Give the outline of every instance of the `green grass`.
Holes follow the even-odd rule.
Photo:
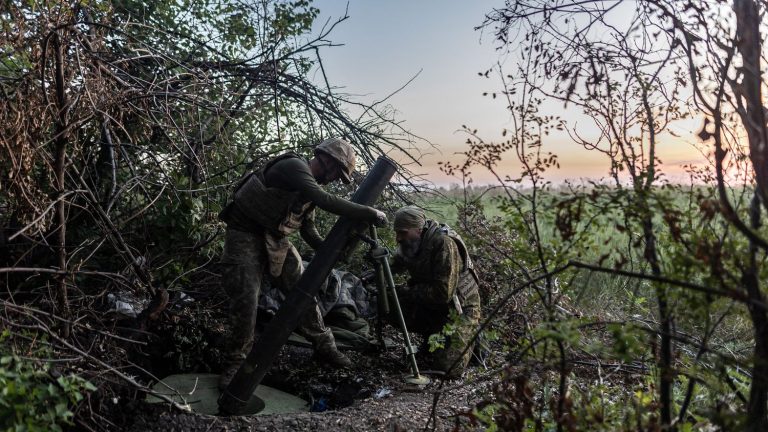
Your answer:
[[[466,199],[462,196],[454,196],[420,195],[415,198],[415,204],[425,209],[428,218],[434,220],[453,226],[458,226],[458,207],[464,205]],[[475,201],[479,200],[483,207],[485,216],[489,218],[493,218],[497,216],[502,216],[503,212],[499,209],[497,203],[489,196],[485,196],[479,199],[475,196],[468,196],[467,201]]]
[[[566,341],[575,351],[611,361],[644,361],[651,366],[657,341],[652,332],[658,328],[658,287],[667,291],[669,310],[673,313],[675,330],[695,342],[719,322],[707,340],[709,352],[698,356],[695,344],[675,342],[676,368],[700,376],[702,384],[696,387],[690,411],[705,420],[713,399],[726,400],[738,407],[733,391],[723,383],[722,375],[717,366],[723,361],[750,363],[754,344],[752,323],[744,305],[725,298],[709,296],[672,284],[657,286],[646,280],[607,273],[570,270],[557,276],[562,314],[556,314],[546,322],[541,312],[547,305],[530,295],[531,303],[517,303],[515,312],[525,314],[533,321],[531,334]],[[654,188],[649,199],[663,276],[712,288],[721,287],[711,274],[709,257],[713,257],[710,246],[723,237],[722,270],[737,278],[727,281],[733,289],[743,289],[737,279],[748,246],[745,239],[731,228],[720,213],[705,214],[706,205],[718,205],[711,188]],[[626,258],[622,270],[648,274],[652,273],[644,256],[642,219],[633,207],[634,192],[607,189],[594,196],[597,205],[586,198],[581,214],[572,220],[574,236],[566,241],[556,227],[556,216],[564,207],[556,205],[573,196],[550,192],[542,192],[537,220],[542,248],[549,254],[548,269],[573,259],[611,269]],[[608,417],[623,416],[628,412],[627,404],[642,396],[645,412],[652,412],[656,376],[652,374],[637,388],[617,387],[607,392],[576,376],[570,377],[583,388],[578,406],[593,404],[592,408],[605,408]],[[452,191],[451,196],[423,195],[414,201],[425,208],[429,217],[462,228],[457,222],[458,209],[464,202],[462,191]],[[500,222],[513,221],[506,230],[518,230],[525,236],[521,217],[513,209],[505,214],[498,201],[484,196],[480,201],[485,215],[490,219],[500,215]],[[528,263],[533,274],[538,271],[534,244],[524,240],[506,243],[507,252]],[[743,220],[750,220],[746,212],[751,191],[737,188],[730,193]],[[675,377],[673,403],[681,403],[687,388],[687,378],[681,373]],[[473,238],[474,233],[463,232],[464,240],[479,246],[502,243],[497,238]],[[749,380],[740,372],[734,372],[734,381],[746,384]],[[763,259],[761,280],[766,280],[768,270]],[[500,256],[494,266],[503,267],[505,262]],[[764,225],[760,234],[768,238],[768,229]],[[611,399],[607,405],[601,398]],[[495,236],[502,230],[493,230]]]

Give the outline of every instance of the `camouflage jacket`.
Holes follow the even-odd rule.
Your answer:
[[[286,229],[286,225],[293,230],[300,227],[300,223],[307,215],[311,215],[313,207],[307,200],[303,199],[298,191],[288,191],[281,188],[270,187],[266,186],[265,174],[267,170],[280,161],[291,158],[296,158],[306,162],[295,153],[286,153],[269,161],[261,168],[244,176],[234,188],[233,199],[220,215],[221,219],[233,226],[248,231],[257,230],[257,227],[278,234],[288,235],[291,229]],[[290,226],[285,222],[293,222]]]
[[[404,300],[431,305],[444,305],[453,303],[453,296],[457,295],[462,308],[480,307],[479,288],[470,257],[467,253],[466,247],[458,234],[446,225],[429,220],[422,232],[420,247],[415,257],[410,260],[398,252],[394,255],[392,268],[394,272],[408,271],[410,278]]]
[[[352,202],[325,192],[313,177],[307,161],[295,153],[289,152],[270,160],[261,168],[242,177],[235,188],[232,200],[219,216],[229,227],[243,231],[265,231],[276,236],[286,236],[300,228],[302,237],[312,248],[317,248],[322,241],[315,227],[314,220],[314,208],[317,207],[335,214],[361,220],[375,220],[376,214],[372,208]]]

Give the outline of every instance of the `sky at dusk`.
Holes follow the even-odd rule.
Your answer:
[[[439,171],[437,161],[461,160],[455,153],[466,149],[466,135],[460,131],[463,124],[475,129],[487,141],[501,141],[501,130],[514,127],[502,98],[493,99],[482,94],[500,91],[502,85],[498,79],[478,76],[478,72],[487,70],[499,62],[512,65],[501,56],[491,33],[474,30],[494,7],[503,7],[504,1],[416,0],[353,0],[348,3],[336,0],[314,0],[313,5],[321,10],[313,31],[318,34],[322,26],[344,16],[347,7],[349,18],[338,25],[327,38],[338,46],[323,48],[320,53],[325,71],[331,84],[338,87],[337,91],[353,95],[356,100],[366,103],[381,101],[413,79],[407,86],[386,100],[397,111],[396,116],[410,132],[431,142],[436,148],[420,143],[425,153],[421,166],[412,169],[438,185],[457,183],[458,179],[448,177]],[[557,183],[567,179],[599,179],[607,174],[609,165],[603,155],[581,149],[564,135],[550,137],[544,146],[559,156],[561,169],[548,172],[547,178]],[[702,124],[699,118],[672,126],[678,137],[667,136],[658,149],[668,178],[684,180],[683,164],[701,162],[702,156],[695,148],[695,131]],[[544,106],[552,114],[566,118],[571,124],[590,122],[572,108],[564,109],[562,105],[550,104]],[[510,155],[509,162],[501,164],[501,172],[514,176],[519,172]],[[491,176],[478,169],[473,172],[476,183],[494,183]],[[315,74],[315,79],[322,79],[320,74]]]

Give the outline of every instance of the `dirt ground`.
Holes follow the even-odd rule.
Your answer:
[[[166,405],[140,403],[132,407],[125,429],[132,432],[147,431],[273,431],[300,430],[343,431],[392,431],[421,430],[428,426],[437,430],[467,429],[471,426],[463,415],[488,394],[486,386],[474,379],[483,371],[478,367],[469,367],[462,380],[445,381],[433,376],[432,383],[421,387],[407,384],[401,379],[407,368],[398,348],[382,353],[348,353],[353,361],[353,367],[345,370],[328,370],[318,367],[311,358],[311,350],[299,347],[285,346],[263,383],[300,396],[309,401],[313,409],[328,408],[323,411],[283,415],[220,417],[184,412]],[[441,391],[434,420],[430,422],[434,397],[437,391]],[[420,355],[422,363],[426,365],[426,359]]]
[[[224,418],[167,410],[157,406],[141,406],[145,413],[137,417],[136,422],[127,430],[132,431],[268,431],[302,430],[343,431],[398,431],[422,430],[428,423],[433,397],[428,393],[407,393],[403,392],[380,400],[371,398],[362,400],[346,408],[318,413],[302,413],[298,414]],[[452,396],[440,402],[437,412],[437,430],[452,430],[456,424],[455,416],[468,407],[462,404],[464,398]]]
[[[183,411],[168,404],[150,404],[142,401],[142,393],[124,394],[110,393],[101,398],[110,406],[100,414],[118,429],[132,432],[147,431],[229,431],[250,430],[263,431],[318,430],[325,432],[356,430],[389,431],[421,430],[428,426],[436,430],[471,429],[466,415],[477,403],[491,396],[488,382],[477,378],[489,372],[472,362],[460,380],[442,380],[438,375],[430,375],[433,382],[420,388],[404,382],[403,377],[409,373],[401,331],[385,324],[382,335],[395,343],[390,349],[365,352],[345,351],[354,364],[348,369],[334,370],[319,365],[313,360],[311,348],[292,345],[283,346],[262,384],[293,394],[309,402],[312,412],[284,415],[219,417]],[[134,345],[124,347],[130,361],[159,378],[180,373],[221,373],[220,353],[226,333],[226,298],[218,288],[218,280],[200,280],[194,290],[187,293],[196,301],[172,303],[155,324],[145,332],[147,345],[139,349]],[[419,368],[429,374],[430,364],[426,347],[421,347],[417,357]],[[136,374],[147,387],[153,384],[146,373],[136,370]],[[440,393],[434,419],[430,422],[435,393]],[[414,346],[423,345],[423,339],[417,334],[412,334]]]

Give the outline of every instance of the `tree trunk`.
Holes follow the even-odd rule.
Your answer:
[[[755,345],[754,349],[752,375],[747,413],[747,426],[746,430],[755,432],[768,430],[768,416],[766,411],[768,404],[768,317],[764,308],[750,303],[750,313],[754,328]],[[752,274],[746,282],[751,292],[755,290],[756,294],[762,299],[757,286],[758,282],[756,275]],[[749,297],[752,298],[752,292]]]
[[[768,205],[768,134],[766,126],[766,116],[762,103],[761,87],[762,79],[760,67],[761,39],[759,30],[760,18],[757,4],[752,0],[734,0],[734,6],[738,42],[737,46],[742,58],[742,69],[743,79],[737,95],[744,100],[744,107],[739,112],[749,140],[750,158],[755,172],[756,182],[756,194],[751,210],[751,223],[753,231],[760,226],[760,200],[763,206]],[[747,431],[768,431],[768,316],[765,309],[757,304],[762,304],[763,298],[758,279],[759,270],[757,257],[758,249],[755,242],[750,240],[750,267],[743,272],[742,281],[750,299],[749,310],[754,328],[755,345],[753,355],[753,367],[749,401],[747,409]]]
[[[672,421],[672,387],[674,374],[672,368],[672,333],[671,316],[669,311],[666,288],[657,284],[656,289],[657,304],[660,322],[659,329],[661,341],[660,348],[660,356],[658,364],[660,373],[659,382],[660,415],[662,425],[674,429],[671,425]],[[643,221],[645,247],[644,256],[651,267],[651,271],[654,276],[661,276],[661,270],[659,265],[656,247],[656,240],[653,230],[653,222],[648,212]]]
[[[748,302],[750,315],[753,324],[755,344],[753,354],[753,365],[749,399],[747,410],[747,431],[768,431],[768,314],[762,305],[764,298],[761,292],[758,278],[759,272],[757,255],[759,250],[755,242],[750,242],[750,260],[749,267],[743,272],[742,281],[747,292],[748,298],[752,301]],[[760,228],[760,195],[756,192],[751,205],[750,225],[754,231]]]
[[[734,0],[734,8],[736,19],[736,31],[738,39],[737,46],[742,58],[742,67],[743,79],[737,96],[741,96],[744,100],[745,105],[740,114],[748,136],[750,151],[750,158],[755,171],[758,192],[764,206],[768,206],[768,128],[766,124],[766,115],[762,102],[761,87],[763,83],[760,66],[761,51],[760,20],[757,4],[752,0]]]
[[[660,323],[659,328],[660,335],[659,382],[660,416],[662,426],[674,431],[676,427],[672,424],[672,390],[674,382],[674,372],[672,368],[672,319],[668,305],[668,297],[666,287],[656,283],[655,288]],[[644,257],[651,267],[652,274],[656,277],[661,277],[661,271],[657,248],[657,241],[654,231],[653,216],[648,203],[648,196],[652,189],[655,178],[655,166],[656,126],[649,100],[648,88],[645,84],[642,88],[642,99],[649,135],[649,149],[648,164],[645,184],[641,190],[642,196],[641,207],[643,211],[643,218],[642,223],[645,246]]]
[[[97,164],[99,183],[99,189],[101,190],[103,207],[109,211],[109,203],[115,194],[117,186],[117,164],[114,145],[111,132],[109,126],[109,119],[105,116],[101,124],[101,129],[102,135],[98,165]]]
[[[67,115],[68,107],[64,81],[62,48],[58,34],[54,34],[52,40],[55,53],[55,79],[57,116],[55,146],[55,172],[58,201],[56,210],[58,267],[63,273],[57,277],[55,295],[58,314],[66,320],[70,319],[70,314],[67,291],[66,278],[67,263],[66,240],[66,200],[62,198],[65,193],[65,160],[68,136],[67,127]],[[65,320],[62,330],[62,336],[67,339],[70,334],[70,323]]]

